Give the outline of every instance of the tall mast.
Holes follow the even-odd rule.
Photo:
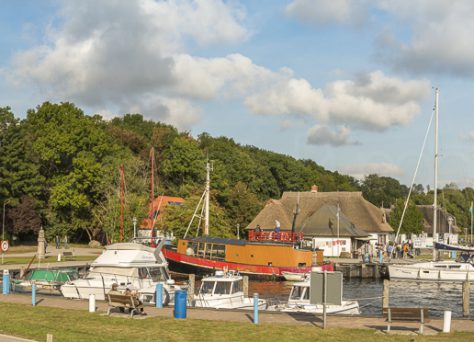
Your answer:
[[[120,242],[122,242],[123,238],[124,215],[124,167],[122,163],[120,166]]]
[[[151,147],[150,152],[150,174],[151,172],[150,181],[150,210],[149,214],[150,222],[150,228],[151,230],[150,235],[151,239],[150,243],[151,247],[155,247],[154,236],[155,236],[154,231],[154,212],[153,208],[154,196],[154,161],[155,163],[154,154],[154,147]]]
[[[210,182],[210,175],[211,167],[209,161],[207,161],[206,166],[206,176],[205,197],[205,201],[204,206],[205,204],[205,210],[204,235],[207,236],[209,235],[209,202]]]
[[[437,257],[437,251],[435,247],[435,238],[437,231],[437,199],[438,177],[438,160],[439,156],[438,151],[438,126],[439,104],[438,106],[439,100],[439,90],[437,87],[435,90],[435,138],[434,171],[434,187],[433,220],[433,261],[436,261]]]

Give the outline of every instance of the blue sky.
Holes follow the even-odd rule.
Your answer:
[[[204,131],[216,136],[226,135],[243,144],[249,144],[300,158],[312,159],[327,169],[359,177],[372,173],[394,177],[407,185],[411,180],[434,101],[434,87],[440,87],[440,184],[455,182],[461,187],[474,186],[474,118],[471,112],[474,70],[474,46],[471,34],[474,30],[474,2],[467,0],[448,1],[440,0],[397,1],[305,0],[224,1],[220,0],[62,1],[3,0],[0,12],[0,106],[10,106],[17,116],[24,117],[27,110],[47,101],[71,101],[89,114],[98,113],[108,118],[131,112],[141,112],[146,118],[168,122],[196,136]],[[416,183],[433,184],[433,131],[431,133]]]

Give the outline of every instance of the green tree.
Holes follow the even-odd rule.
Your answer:
[[[409,201],[402,224],[400,232],[408,234],[409,233],[413,233],[418,234],[422,232],[423,228],[423,215],[417,208],[413,201]],[[400,223],[405,203],[403,200],[400,199],[395,201],[395,205],[390,213],[389,222],[392,227],[396,230]]]
[[[395,203],[397,199],[406,198],[409,189],[405,185],[401,185],[398,180],[388,177],[379,176],[375,174],[370,175],[366,176],[361,186],[364,198],[372,203],[377,206],[381,206],[383,204],[384,207],[389,207]]]
[[[163,226],[166,231],[172,231],[174,235],[179,238],[183,237],[192,218],[195,210],[201,196],[194,195],[189,198],[180,206],[168,206],[164,212],[163,219]],[[215,237],[222,237],[227,238],[234,237],[229,220],[224,211],[212,197],[210,202],[209,235]],[[189,230],[187,237],[193,237],[197,235],[203,235],[204,225],[203,219],[198,231],[198,225],[199,219],[195,218]]]
[[[103,199],[103,195],[110,176],[113,158],[117,148],[105,131],[105,125],[100,116],[86,116],[81,110],[70,103],[53,104],[46,102],[34,110],[29,110],[24,124],[32,151],[36,157],[40,172],[46,180],[46,185],[49,189],[47,217],[49,225],[54,233],[70,233],[75,230],[90,228],[92,224],[91,213],[94,206]]]

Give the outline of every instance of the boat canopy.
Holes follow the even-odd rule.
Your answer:
[[[193,242],[210,243],[221,244],[240,245],[246,245],[247,241],[245,240],[231,239],[212,237],[208,237],[202,236],[204,237],[197,237],[193,239],[189,240]]]
[[[474,253],[474,247],[468,247],[455,245],[451,245],[443,243],[435,242],[435,249],[442,250],[457,251],[470,253]]]

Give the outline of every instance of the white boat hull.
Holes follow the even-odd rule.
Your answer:
[[[469,264],[464,264],[449,262],[443,263],[424,263],[404,265],[389,265],[389,273],[390,279],[406,279],[436,281],[466,281],[464,280],[474,281],[474,267]]]
[[[206,308],[223,309],[231,309],[250,310],[254,310],[254,304],[253,299],[241,296],[233,297],[227,296],[222,298],[206,298],[198,297],[193,300],[193,306],[196,307]],[[267,303],[264,299],[259,299],[258,303],[258,307],[261,311],[267,307]]]
[[[272,306],[268,308],[269,311],[292,312],[302,313],[323,314],[323,305],[305,304],[288,304],[284,305],[278,305]],[[326,305],[326,313],[330,314],[359,315],[360,314],[358,302],[356,301],[343,301],[341,305]]]

